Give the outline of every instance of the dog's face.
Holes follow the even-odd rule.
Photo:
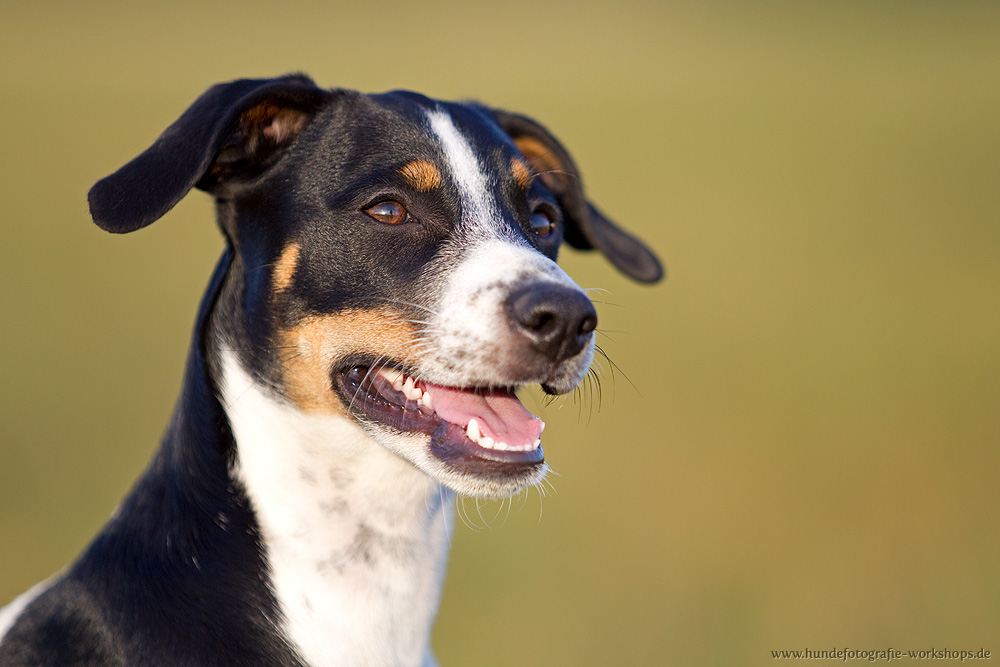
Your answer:
[[[238,350],[242,367],[271,395],[304,415],[333,415],[356,421],[375,441],[455,491],[478,496],[507,496],[541,479],[546,469],[540,443],[543,423],[523,406],[514,391],[535,383],[555,395],[572,391],[586,375],[593,359],[596,313],[585,293],[554,263],[561,242],[600,249],[634,278],[650,282],[660,277],[657,261],[639,243],[614,226],[585,201],[573,161],[549,134],[527,119],[468,104],[448,104],[403,91],[373,96],[344,91],[323,92],[301,78],[285,78],[241,87],[227,95],[218,87],[207,93],[163,137],[191,131],[209,115],[217,128],[202,141],[207,145],[169,203],[145,204],[146,212],[102,213],[100,183],[92,193],[92,210],[101,225],[123,232],[153,221],[195,183],[218,197],[220,222],[236,253],[212,319],[212,346]],[[155,145],[110,181],[155,150]]]

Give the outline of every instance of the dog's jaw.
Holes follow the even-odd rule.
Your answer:
[[[382,367],[353,370],[338,376],[340,391],[352,414],[372,437],[374,447],[379,445],[405,459],[436,481],[461,494],[481,498],[499,498],[508,497],[540,481],[548,470],[540,444],[543,422],[526,410],[510,390],[490,392],[434,385],[393,370]],[[433,399],[428,405],[425,397]]]
[[[302,413],[252,380],[233,353],[221,353],[221,395],[237,445],[233,477],[244,486],[259,522],[268,570],[282,616],[278,628],[309,665],[370,664],[417,665],[434,664],[427,642],[438,605],[452,523],[453,493],[383,446],[378,446],[358,424],[342,417]]]

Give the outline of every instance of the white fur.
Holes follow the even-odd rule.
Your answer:
[[[237,443],[236,477],[245,485],[260,524],[272,582],[282,616],[278,627],[309,665],[435,665],[428,641],[439,600],[451,528],[453,494],[418,470],[371,439],[356,423],[343,417],[304,414],[268,392],[245,373],[234,353],[223,353],[222,395]]]
[[[433,318],[428,328],[433,334],[429,361],[438,372],[435,379],[443,384],[461,384],[465,383],[509,385],[511,381],[499,375],[506,361],[516,365],[517,359],[510,358],[511,348],[502,334],[507,317],[503,307],[513,285],[523,281],[549,282],[577,289],[576,283],[554,262],[532,248],[494,237],[478,240],[456,254],[457,264],[443,281],[439,279]],[[574,387],[582,379],[592,363],[594,346],[592,337],[590,344],[575,358],[565,362],[564,371]],[[463,358],[463,363],[458,369],[447,361],[456,358]],[[533,378],[533,382],[544,382],[546,378]]]
[[[486,174],[479,163],[471,146],[458,130],[447,113],[440,109],[427,112],[431,128],[440,141],[444,157],[459,191],[463,215],[462,224],[467,229],[494,230],[498,229],[499,213],[493,198]]]

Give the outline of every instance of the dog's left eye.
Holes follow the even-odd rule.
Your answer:
[[[548,235],[555,229],[555,223],[549,215],[543,211],[540,210],[533,213],[531,217],[530,222],[533,231],[538,235],[543,237]]]
[[[369,216],[380,222],[396,225],[405,223],[411,221],[411,218],[406,210],[402,205],[395,201],[389,201],[379,202],[365,211]]]

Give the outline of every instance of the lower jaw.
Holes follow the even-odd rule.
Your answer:
[[[487,495],[507,495],[539,481],[547,469],[541,447],[528,451],[505,451],[481,447],[467,437],[464,427],[443,420],[432,411],[412,401],[400,405],[387,401],[375,391],[370,391],[370,368],[363,367],[333,374],[334,385],[351,414],[361,421],[405,434],[423,434],[430,437],[429,451],[435,461],[451,474],[487,485],[495,490]]]

